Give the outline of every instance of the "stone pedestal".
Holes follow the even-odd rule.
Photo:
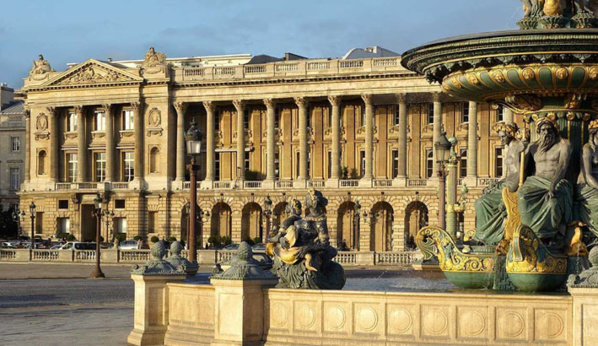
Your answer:
[[[273,288],[278,282],[278,278],[255,280],[210,280],[215,289],[215,318],[214,339],[211,345],[263,345],[262,339],[264,330],[264,299],[263,288]]]
[[[134,317],[134,328],[129,335],[127,339],[128,344],[137,345],[160,345],[164,343],[164,339],[168,323],[168,293],[166,284],[169,282],[182,282],[186,277],[186,275],[139,275],[133,274],[131,276],[135,284]]]
[[[598,330],[595,325],[598,325],[598,287],[594,288],[579,288],[569,287],[568,289],[573,299],[573,316],[572,320],[573,328],[573,345],[594,345],[598,340]]]

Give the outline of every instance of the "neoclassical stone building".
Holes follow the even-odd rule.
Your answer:
[[[34,200],[37,206],[36,231],[46,236],[68,232],[83,240],[92,239],[96,222],[91,216],[96,192],[109,196],[108,207],[116,215],[107,228],[127,235],[128,239],[136,235],[186,238],[188,226],[189,175],[184,135],[192,119],[198,122],[205,141],[199,161],[198,205],[205,213],[202,236],[204,245],[210,235],[230,235],[234,241],[262,236],[265,231],[264,202],[267,196],[272,199],[275,223],[284,217],[284,205],[294,198],[303,199],[309,188],[319,189],[328,197],[327,214],[333,244],[345,241],[349,247],[363,251],[399,251],[411,245],[410,238],[421,225],[437,222],[438,202],[435,153],[432,146],[443,130],[459,139],[460,183],[469,186],[469,203],[463,217],[465,228],[473,227],[472,202],[485,186],[502,175],[502,146],[490,127],[499,120],[512,121],[512,114],[490,105],[466,103],[441,93],[439,87],[400,67],[400,57],[349,59],[308,59],[289,54],[283,59],[254,58],[244,55],[168,59],[152,47],[141,61],[100,61],[93,58],[57,73],[40,55],[20,91],[27,108],[25,180],[21,190],[21,209]],[[106,239],[112,237],[103,222],[102,233]],[[354,207],[357,200],[362,207],[357,218]]]

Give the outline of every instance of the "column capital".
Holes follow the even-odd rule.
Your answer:
[[[398,104],[399,103],[407,103],[408,99],[408,97],[406,93],[397,93],[396,95]]]
[[[215,104],[211,101],[203,101],[202,103],[207,112],[214,112],[215,108]]]
[[[331,95],[327,97],[329,101],[332,106],[340,106],[341,101],[341,97],[337,95]]]
[[[29,119],[31,116],[31,108],[29,106],[25,106],[24,110],[24,114],[25,118]]]
[[[268,99],[264,99],[263,101],[267,108],[273,108],[275,106],[276,102],[275,100],[271,98],[266,98]]]
[[[107,112],[110,112],[112,108],[112,104],[106,103],[107,104],[102,104],[102,108]]]
[[[187,109],[188,103],[182,102],[175,102],[174,104],[173,102],[173,107],[174,107],[178,115],[183,115]]]
[[[294,98],[295,104],[299,107],[306,107],[308,103],[307,99],[304,97],[296,97]]]
[[[363,101],[367,104],[372,104],[373,99],[373,95],[371,94],[362,94],[361,97]]]
[[[137,112],[140,112],[142,107],[142,103],[140,102],[131,102],[130,104],[132,109]]]
[[[442,93],[440,92],[433,92],[432,94],[432,98],[433,102],[441,102]]]
[[[240,99],[238,100],[233,100],[233,104],[237,112],[243,112],[246,105],[246,101],[244,100],[240,100]]]
[[[85,107],[81,105],[77,105],[73,107],[74,112],[78,115],[81,115],[83,112],[84,108]]]

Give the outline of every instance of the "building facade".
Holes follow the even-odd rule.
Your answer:
[[[303,200],[309,188],[320,189],[329,200],[326,209],[332,242],[362,251],[400,251],[413,246],[412,237],[420,226],[437,223],[438,201],[434,145],[443,130],[459,139],[457,150],[460,155],[459,182],[469,187],[469,201],[462,220],[465,228],[474,227],[473,201],[485,186],[502,176],[502,146],[491,128],[496,121],[512,121],[513,115],[491,105],[466,103],[441,93],[439,87],[400,67],[400,57],[349,59],[305,59],[288,53],[286,59],[256,64],[249,55],[170,59],[151,48],[141,61],[102,61],[91,59],[56,73],[42,56],[36,61],[20,92],[27,108],[25,178],[20,194],[22,207],[36,201],[36,231],[44,237],[68,232],[83,240],[93,239],[96,229],[92,216],[93,199],[99,191],[107,196],[109,210],[115,212],[101,232],[107,240],[115,233],[126,233],[126,238],[160,236],[186,239],[188,226],[189,176],[184,134],[194,119],[205,136],[199,161],[198,206],[204,213],[201,238],[204,245],[211,235],[230,236],[234,242],[266,235],[265,200],[270,196],[275,224],[286,217],[284,206],[294,198]],[[356,212],[356,202],[362,207]]]
[[[24,108],[23,101],[14,101],[14,90],[8,87],[4,84],[0,84],[0,211],[7,211],[17,206],[19,201],[17,193],[24,178],[25,146],[25,125]]]

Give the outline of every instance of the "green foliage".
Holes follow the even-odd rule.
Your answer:
[[[228,245],[232,243],[232,241],[231,237],[225,236],[223,237],[221,237],[221,243],[224,243],[224,245]]]
[[[255,243],[255,241],[248,237],[245,238],[241,240],[245,242],[246,242],[250,245],[254,245]]]
[[[72,234],[68,234],[66,238],[68,242],[69,241],[75,241],[76,239],[74,235]]]
[[[341,170],[341,175],[342,179],[348,179],[349,174],[349,170],[347,166],[343,166]]]
[[[57,237],[60,239],[65,238],[67,238],[69,234],[69,233],[60,233],[60,235],[59,233]]]
[[[126,234],[122,233],[117,233],[115,236],[115,238],[119,240],[119,242],[127,240],[126,239]]]
[[[245,173],[245,180],[248,181],[256,181],[261,180],[260,177],[260,173],[256,171],[248,170],[246,170]]]
[[[350,179],[359,179],[359,175],[357,170],[356,168],[352,168],[350,172]]]
[[[137,241],[143,238],[139,235],[136,235],[133,239]]]
[[[13,220],[12,215],[13,211],[14,210],[10,209],[7,211],[0,212],[0,238],[17,237],[18,235],[18,223]]]
[[[151,240],[152,243],[156,243],[160,241],[159,237],[155,236],[152,236],[150,240]]]
[[[208,243],[214,245],[219,245],[220,243],[220,237],[216,235],[211,235],[208,239]]]
[[[104,242],[104,237],[102,236],[100,236],[100,243]]]
[[[173,236],[172,236],[168,238],[168,241],[172,243],[173,242],[177,241],[177,238]]]
[[[262,243],[262,238],[260,237],[255,237],[254,239],[253,237],[253,242],[257,244],[258,243]]]

